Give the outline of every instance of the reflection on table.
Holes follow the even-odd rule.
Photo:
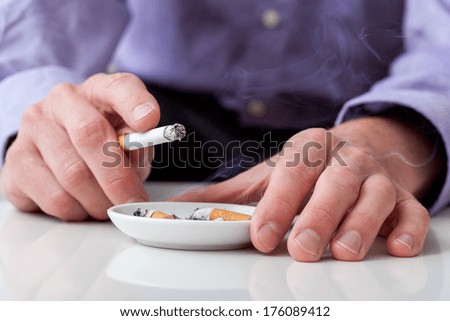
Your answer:
[[[341,262],[333,259],[327,254],[319,263],[303,263],[294,261],[288,256],[285,241],[270,255],[261,254],[253,248],[231,251],[186,251],[161,249],[143,246],[123,234],[109,222],[64,223],[52,218],[37,214],[22,214],[5,201],[0,201],[0,299],[7,300],[450,300],[450,212],[443,213],[432,219],[432,226],[423,253],[417,257],[406,259],[391,257],[386,253],[384,239],[378,239],[365,260],[361,262]],[[148,188],[155,199],[180,191],[185,186],[165,184]]]

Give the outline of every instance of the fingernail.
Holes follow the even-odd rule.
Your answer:
[[[320,238],[320,237],[315,231],[311,230],[305,230],[298,234],[295,238],[295,240],[298,245],[306,252],[312,255],[318,255],[321,249]]]
[[[259,239],[264,248],[270,251],[272,251],[278,244],[280,236],[280,231],[278,225],[271,223],[267,223],[260,228],[258,232]]]
[[[348,231],[337,239],[336,243],[340,245],[342,247],[355,254],[358,254],[360,251],[362,243],[361,241],[361,237],[359,233],[355,231]]]
[[[408,234],[403,234],[396,239],[396,240],[407,247],[408,247],[409,250],[412,250],[414,242],[413,238]]]
[[[135,121],[137,121],[145,117],[149,114],[154,110],[154,108],[151,104],[147,103],[145,103],[143,104],[138,106],[134,108],[134,109],[132,112],[132,116]]]

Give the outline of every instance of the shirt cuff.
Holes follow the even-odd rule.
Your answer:
[[[69,69],[58,66],[45,66],[19,72],[5,78],[0,83],[0,110],[2,114],[0,118],[0,155],[4,155],[7,140],[18,131],[22,113],[28,107],[44,98],[52,87],[60,82],[81,83],[84,79],[84,77]],[[0,167],[3,163],[3,157],[0,157]]]
[[[394,105],[412,109],[428,120],[435,128],[440,135],[444,146],[447,157],[447,168],[443,186],[433,205],[429,209],[431,216],[441,210],[449,204],[450,196],[450,174],[448,168],[450,168],[450,126],[448,126],[448,119],[450,119],[450,100],[441,95],[429,92],[424,92],[406,89],[392,89],[394,90],[373,91],[357,97],[349,101],[344,105],[337,118],[336,125],[348,120],[366,114],[374,114],[382,112],[390,108]]]

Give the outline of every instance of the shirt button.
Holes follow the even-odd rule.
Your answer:
[[[267,112],[267,106],[263,103],[261,101],[253,100],[254,101],[250,101],[247,107],[247,110],[248,114],[254,117],[259,118],[263,117]]]
[[[281,20],[280,12],[275,9],[271,8],[265,10],[262,14],[261,20],[264,27],[268,29],[272,29],[276,28],[280,24]]]

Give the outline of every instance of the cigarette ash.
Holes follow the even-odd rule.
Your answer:
[[[163,136],[167,139],[171,141],[180,140],[186,136],[186,131],[185,127],[181,124],[177,123],[174,124],[166,127],[164,131]]]
[[[189,219],[193,220],[208,221],[210,220],[210,214],[212,210],[211,208],[196,208],[193,212],[189,217]]]
[[[144,216],[148,213],[148,210],[146,209],[137,208],[132,214],[133,214],[133,216],[143,217]]]

